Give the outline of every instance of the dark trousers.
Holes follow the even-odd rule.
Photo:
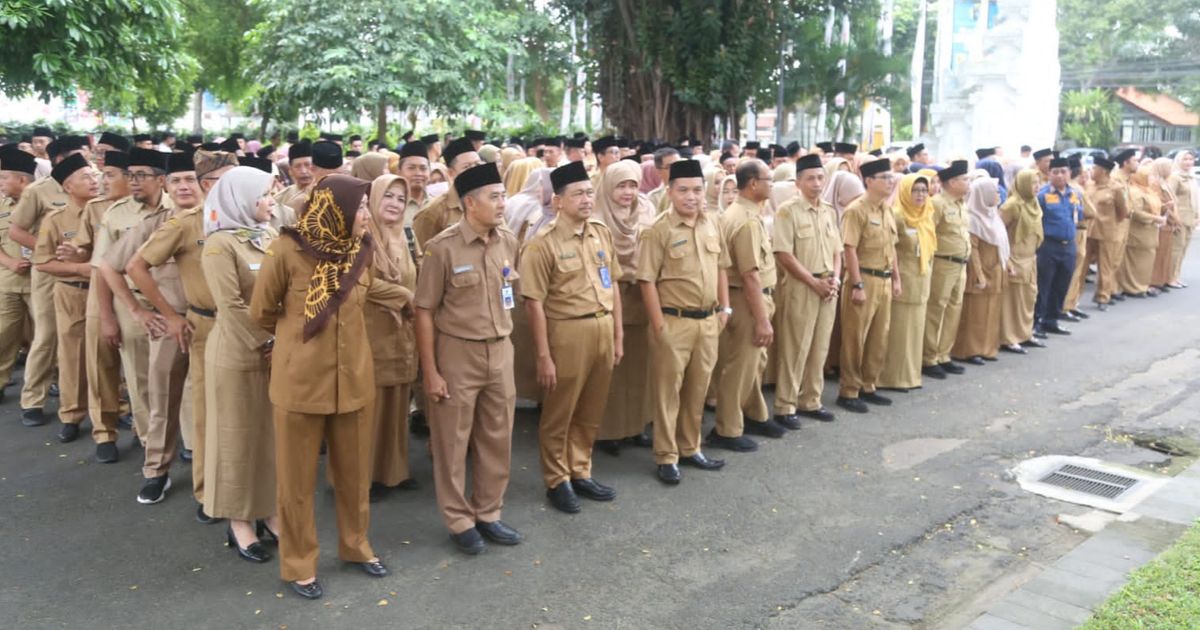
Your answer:
[[[1076,246],[1074,240],[1060,240],[1047,237],[1037,252],[1038,291],[1035,314],[1035,327],[1056,323],[1060,315],[1073,273],[1076,254]]]

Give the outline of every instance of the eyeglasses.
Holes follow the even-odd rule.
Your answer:
[[[142,181],[161,176],[152,172],[149,173],[145,172],[129,172],[129,178],[136,181]]]

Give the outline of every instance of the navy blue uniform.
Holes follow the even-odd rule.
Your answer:
[[[1037,199],[1043,212],[1044,241],[1037,251],[1038,279],[1038,291],[1035,313],[1035,328],[1052,327],[1056,325],[1073,275],[1076,255],[1076,224],[1083,219],[1082,195],[1068,185],[1060,191],[1047,184],[1038,191]]]

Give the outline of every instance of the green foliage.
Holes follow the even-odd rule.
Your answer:
[[[1115,142],[1121,116],[1121,106],[1111,98],[1110,91],[1098,89],[1070,91],[1063,93],[1061,103],[1063,118],[1061,129],[1062,136],[1072,140],[1085,147],[1106,147]]]
[[[244,0],[180,0],[186,23],[185,42],[187,49],[204,70],[196,76],[195,88],[210,92],[220,100],[233,103],[241,102],[251,94],[255,81],[243,71],[247,61],[247,34],[264,19],[265,9],[263,3]]]

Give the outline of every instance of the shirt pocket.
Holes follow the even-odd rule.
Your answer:
[[[456,289],[467,289],[479,285],[482,279],[479,271],[469,271],[451,275],[450,286]]]

